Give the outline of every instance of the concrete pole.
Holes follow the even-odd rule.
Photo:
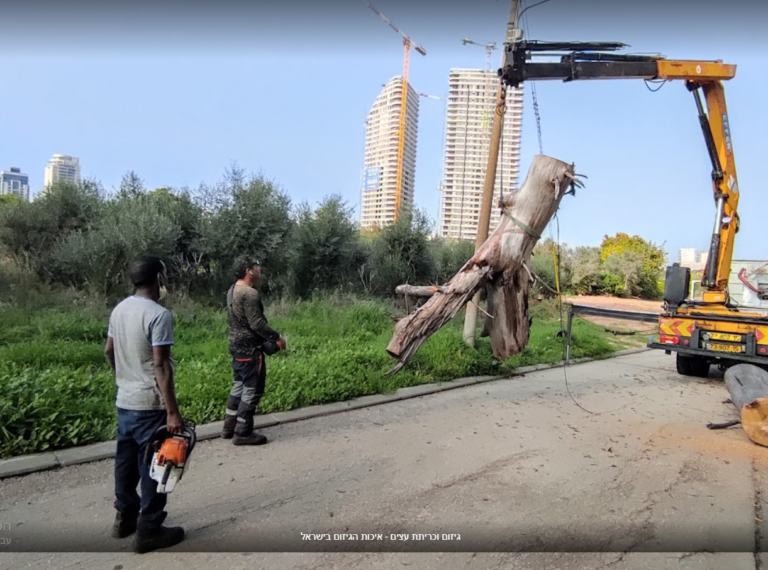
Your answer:
[[[506,87],[501,81],[497,90],[496,107],[493,122],[490,146],[476,239],[475,252],[479,249],[488,237],[490,220],[499,154],[501,137],[506,109]],[[466,307],[465,322],[463,332],[463,338],[466,344],[471,347],[475,347],[478,306],[481,300],[479,292]],[[518,41],[517,15],[518,15],[519,0],[512,0],[505,42],[505,47],[514,41]],[[506,64],[506,48],[502,52],[502,70]]]

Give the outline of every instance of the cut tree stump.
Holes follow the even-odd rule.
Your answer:
[[[422,287],[400,286],[397,292],[430,297],[428,301],[409,315],[397,322],[387,352],[400,362],[388,374],[399,371],[427,339],[449,321],[485,286],[487,296],[487,312],[492,318],[486,318],[483,336],[490,336],[494,357],[502,361],[523,350],[529,340],[528,293],[533,276],[527,265],[534,246],[558,209],[563,196],[575,185],[579,185],[572,165],[548,156],[535,155],[523,186],[505,197],[500,205],[503,215],[497,228],[451,280],[441,287],[433,286]]]
[[[757,444],[768,447],[768,372],[754,365],[742,363],[729,368],[725,373],[725,384],[731,396],[731,401],[740,415],[742,427],[750,439]]]

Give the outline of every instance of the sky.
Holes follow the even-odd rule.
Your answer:
[[[364,143],[364,119],[384,83],[403,72],[402,39],[360,0],[169,2],[96,3],[10,0],[4,7],[4,30],[0,37],[0,133],[0,169],[16,166],[29,175],[33,195],[42,187],[45,165],[54,152],[79,156],[83,175],[114,189],[128,170],[137,172],[148,188],[196,186],[219,181],[232,163],[276,182],[295,201],[316,204],[329,194],[341,194],[359,214]],[[708,248],[715,214],[709,163],[692,96],[681,82],[670,82],[652,93],[642,80],[536,82],[544,154],[575,164],[577,173],[587,175],[586,188],[564,199],[558,216],[561,243],[598,246],[604,236],[622,232],[641,236],[664,247],[674,262],[681,247]],[[751,0],[645,1],[574,0],[520,1],[528,9],[521,24],[527,39],[570,41],[618,41],[628,44],[627,53],[659,53],[671,59],[720,59],[737,65],[736,77],[725,85],[739,180],[741,227],[734,252],[737,259],[768,259],[760,230],[768,199],[762,185],[764,163],[768,160],[765,57],[768,41],[760,28],[768,19],[768,4]],[[443,156],[443,128],[449,69],[487,66],[483,47],[462,44],[462,37],[502,45],[511,3],[497,0],[373,0],[373,5],[428,52],[425,57],[411,51],[410,82],[416,90],[442,99],[420,98],[415,201],[437,223]],[[525,86],[522,149],[523,174],[539,150],[530,83]],[[501,65],[501,49],[495,50],[492,69]]]

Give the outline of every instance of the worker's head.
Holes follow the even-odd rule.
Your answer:
[[[166,267],[162,260],[156,256],[144,255],[138,258],[132,263],[129,274],[129,277],[136,291],[144,294],[156,301],[164,299],[167,293],[167,272]]]
[[[234,265],[234,272],[237,279],[252,287],[256,287],[259,283],[261,279],[261,262],[252,256],[245,255],[238,258]]]

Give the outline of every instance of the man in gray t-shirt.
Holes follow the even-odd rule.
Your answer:
[[[114,538],[124,538],[136,532],[133,548],[140,553],[172,546],[184,540],[184,530],[180,527],[162,527],[167,514],[164,510],[168,495],[157,492],[157,482],[149,477],[149,465],[143,460],[147,445],[157,430],[165,425],[169,432],[180,432],[184,425],[176,402],[174,380],[175,367],[170,348],[174,342],[172,313],[157,303],[165,297],[166,267],[158,257],[143,256],[131,265],[130,278],[137,291],[117,305],[110,314],[106,354],[114,373],[117,386],[117,447],[115,461],[115,507],[117,511],[113,532]],[[141,497],[135,490],[141,485]]]
[[[110,317],[108,337],[119,340],[121,350],[115,352],[115,378],[118,389],[116,403],[117,407],[126,410],[166,410],[155,376],[153,351],[154,347],[170,346],[174,344],[172,313],[150,298],[134,295],[127,298],[116,306]],[[175,369],[175,363],[170,355],[170,366]]]

